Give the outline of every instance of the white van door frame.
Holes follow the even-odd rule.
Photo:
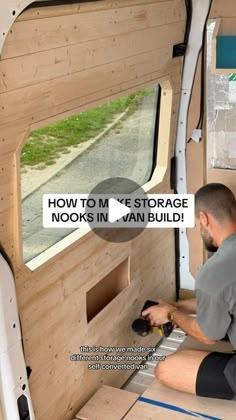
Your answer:
[[[176,146],[175,152],[176,158],[176,189],[178,194],[187,194],[186,152],[187,128],[188,112],[195,75],[199,54],[202,46],[205,24],[210,8],[212,1],[210,0],[194,0],[192,3],[192,18],[186,54],[185,56],[181,91],[177,131]],[[189,254],[189,244],[186,229],[181,228],[179,231],[179,266],[180,288],[184,289],[195,290],[195,281],[190,271]]]
[[[34,414],[29,390],[27,374],[23,351],[22,343],[21,328],[19,319],[14,279],[13,274],[6,260],[0,255],[0,342],[0,393],[1,409],[4,420],[15,420],[20,419],[19,410],[28,412],[29,416],[29,420],[34,420]]]

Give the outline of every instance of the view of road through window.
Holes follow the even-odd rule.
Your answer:
[[[145,184],[151,177],[153,168],[153,153],[154,155],[158,99],[160,91],[159,86],[143,90],[58,122],[32,132],[27,140],[21,153],[22,224],[24,261],[28,262],[72,232],[72,229],[44,229],[42,223],[42,198],[44,193],[90,193],[97,184],[109,178],[116,177],[125,177],[141,185]]]

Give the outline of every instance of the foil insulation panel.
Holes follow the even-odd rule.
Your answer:
[[[209,20],[207,27],[207,79],[206,83],[207,95],[206,107],[207,111],[207,152],[208,168],[236,169],[236,74],[217,74],[212,71],[212,37],[216,22],[215,20]]]

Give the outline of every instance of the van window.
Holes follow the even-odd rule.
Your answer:
[[[72,232],[72,229],[45,229],[42,225],[42,199],[44,193],[90,193],[98,183],[112,177],[125,177],[141,185],[145,184],[152,176],[155,163],[157,146],[157,127],[160,89],[158,85],[131,94],[88,110],[79,114],[54,123],[31,132],[25,143],[20,156],[21,170],[22,218],[23,252],[24,261],[28,262]]]

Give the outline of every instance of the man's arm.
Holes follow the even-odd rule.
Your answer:
[[[171,302],[170,305],[175,307],[185,314],[196,314],[197,305],[196,302],[196,298],[190,298],[192,299],[181,300],[177,302]]]
[[[164,303],[158,304],[160,305],[153,306],[142,312],[142,316],[149,318],[151,325],[159,325],[164,324],[168,322],[168,313],[173,313],[173,322],[179,326],[184,332],[197,340],[206,344],[215,344],[216,341],[208,338],[202,331],[195,318],[192,317],[184,313],[174,306]]]
[[[173,322],[177,324],[185,333],[199,341],[206,344],[215,344],[216,342],[217,341],[208,338],[202,331],[199,325],[196,320],[196,318],[189,316],[177,309],[177,310],[174,311],[173,316]]]

